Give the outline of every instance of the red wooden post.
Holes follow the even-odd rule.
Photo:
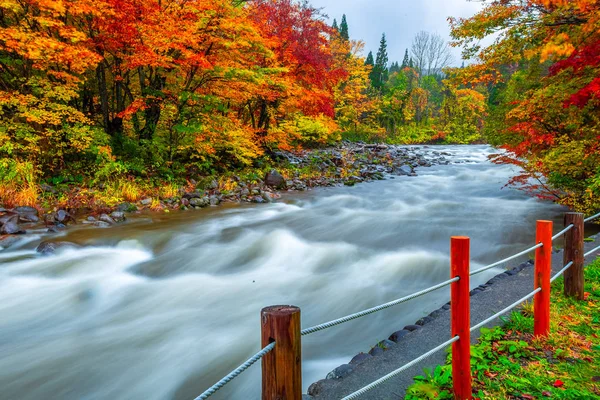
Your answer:
[[[552,250],[552,237],[553,225],[552,221],[545,221],[541,220],[537,221],[536,234],[536,242],[544,245],[536,250],[535,261],[534,289],[540,288],[543,289],[534,296],[534,335],[537,337],[549,335],[550,325],[550,298]]]
[[[472,397],[472,388],[470,358],[470,276],[470,239],[467,237],[451,237],[451,278],[459,277],[461,279],[451,284],[451,333],[453,337],[459,336],[459,340],[452,344],[452,365],[454,396],[455,400],[470,400]]]
[[[565,216],[565,227],[571,224],[575,226],[565,234],[565,238],[564,265],[573,260],[573,266],[565,272],[564,281],[564,292],[566,296],[573,297],[579,300],[584,300],[584,215],[580,213],[567,213]]]
[[[265,308],[261,312],[261,336],[263,348],[274,341],[276,342],[275,348],[262,358],[262,400],[302,400],[301,357],[300,308],[293,306],[274,306]]]

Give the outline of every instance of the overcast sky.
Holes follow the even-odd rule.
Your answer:
[[[410,48],[414,35],[422,30],[436,32],[449,40],[449,26],[447,20],[448,16],[459,17],[468,17],[473,15],[481,8],[481,4],[463,0],[310,0],[311,4],[318,8],[323,8],[323,12],[329,16],[330,24],[335,17],[339,24],[342,14],[346,14],[351,38],[363,40],[365,44],[365,56],[370,50],[375,55],[379,46],[381,35],[385,32],[388,43],[388,51],[390,63],[396,61],[401,62],[406,48]],[[460,49],[452,49],[455,56],[455,65],[460,65]]]

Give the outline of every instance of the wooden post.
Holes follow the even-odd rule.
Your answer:
[[[470,257],[470,239],[467,237],[451,237],[451,278],[459,277],[461,279],[451,284],[451,333],[453,337],[459,336],[459,340],[452,344],[452,365],[454,396],[455,400],[470,400],[472,397],[472,388],[470,358]]]
[[[565,227],[571,224],[575,225],[570,231],[565,234],[564,266],[573,260],[573,265],[565,272],[564,279],[564,292],[566,296],[574,297],[580,300],[584,300],[584,215],[580,213],[565,213]]]
[[[301,400],[302,396],[301,354],[300,309],[294,306],[272,306],[262,309],[261,314],[261,336],[263,348],[272,342],[276,342],[275,348],[262,358],[262,400]]]
[[[534,289],[540,288],[543,289],[534,296],[534,335],[537,337],[549,335],[550,325],[550,318],[551,274],[553,225],[552,221],[538,220],[536,228],[536,243],[543,243],[542,247],[536,249],[535,262]]]

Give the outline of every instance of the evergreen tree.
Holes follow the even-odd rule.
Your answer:
[[[374,59],[372,51],[369,51],[368,55],[366,59],[365,64],[366,65],[374,66]]]
[[[384,33],[380,42],[380,46],[377,54],[374,67],[371,73],[371,81],[374,88],[381,90],[388,77],[388,62],[387,43],[386,38]]]
[[[339,32],[339,27],[336,19],[334,17],[334,19],[333,23],[332,28]]]
[[[414,63],[412,57],[411,57],[409,61],[408,67],[409,66],[410,68],[414,68]]]
[[[398,62],[393,62],[390,67],[389,72],[390,74],[398,72],[401,70],[400,65]]]
[[[409,67],[410,61],[408,50],[409,49],[406,49],[404,57],[401,68],[402,69]]]
[[[342,19],[339,28],[340,35],[344,40],[348,41],[349,39],[349,31],[347,22],[345,13],[342,17]]]

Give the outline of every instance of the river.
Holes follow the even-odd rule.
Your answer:
[[[69,250],[50,257],[39,257],[34,250],[44,234],[30,235],[26,244],[0,252],[0,398],[9,400],[192,399],[260,348],[259,316],[262,306],[291,303],[302,308],[302,326],[307,327],[398,298],[449,278],[449,236],[466,234],[472,238],[472,269],[504,257],[534,244],[535,219],[550,219],[561,224],[563,208],[504,186],[516,167],[495,165],[486,160],[493,151],[489,146],[443,146],[424,150],[449,152],[451,164],[418,169],[418,177],[400,177],[348,187],[324,188],[286,195],[279,202],[265,205],[233,205],[169,215],[150,214],[138,216],[115,228],[103,229],[74,226],[61,239],[86,245],[83,249]],[[303,338],[304,388],[350,358],[444,304],[450,295],[446,289],[385,311]],[[212,398],[217,399],[256,399],[260,392],[260,365],[256,365]],[[499,270],[474,278],[473,286],[485,282]]]

